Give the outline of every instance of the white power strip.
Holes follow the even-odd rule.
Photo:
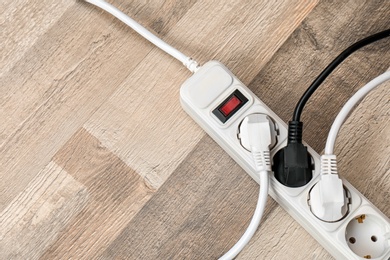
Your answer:
[[[260,178],[256,175],[255,166],[251,153],[242,146],[239,139],[239,127],[244,118],[249,114],[258,113],[266,114],[274,120],[277,131],[277,144],[271,151],[272,156],[281,148],[285,146],[287,141],[287,125],[269,108],[262,102],[223,65],[216,61],[211,61],[204,65],[191,77],[183,84],[180,91],[181,101],[184,110],[258,183]],[[310,190],[318,182],[320,167],[320,157],[313,149],[308,146],[308,150],[314,161],[315,168],[312,179],[306,186],[298,188],[290,188],[281,184],[272,176],[270,180],[270,195],[297,221],[333,256],[337,259],[390,259],[390,220],[346,180],[342,179],[344,186],[347,191],[350,203],[347,215],[339,221],[331,223],[322,221],[314,216],[310,209]]]

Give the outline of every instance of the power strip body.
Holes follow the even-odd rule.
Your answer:
[[[271,151],[271,157],[281,148],[285,146],[287,141],[287,125],[223,65],[216,61],[210,61],[204,65],[182,85],[180,92],[180,98],[183,109],[246,171],[257,183],[260,179],[256,173],[251,153],[242,147],[238,138],[238,132],[239,126],[245,116],[254,113],[261,113],[270,116],[274,121],[278,130],[278,143]],[[298,188],[289,188],[278,182],[272,174],[270,181],[270,187],[269,194],[333,256],[337,259],[364,259],[351,250],[352,247],[356,253],[360,248],[355,249],[353,244],[347,241],[346,234],[347,225],[360,216],[372,216],[385,233],[390,234],[390,220],[346,180],[342,179],[344,185],[349,193],[351,202],[348,215],[343,219],[334,223],[327,223],[316,218],[312,213],[308,204],[308,194],[319,178],[320,157],[311,147],[307,146],[309,151],[313,158],[315,166],[313,178],[306,186]],[[378,255],[371,259],[388,259],[390,255],[389,239],[385,241],[378,241],[372,245],[379,247],[375,252],[384,251]],[[384,246],[381,250],[382,242]]]

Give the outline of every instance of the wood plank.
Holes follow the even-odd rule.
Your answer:
[[[151,186],[158,188],[163,183],[197,143],[204,134],[181,109],[179,102],[179,86],[189,77],[189,73],[179,73],[184,70],[178,62],[170,58],[159,50],[155,48],[137,67],[110,98],[91,118],[84,126],[90,132],[98,138],[106,146],[140,174]],[[267,1],[259,1],[255,3],[248,1],[243,3],[234,1],[227,2],[205,1],[199,1],[191,9],[167,35],[166,40],[175,42],[174,46],[185,52],[191,54],[202,62],[214,58],[220,60],[229,66],[243,82],[249,82],[279,47],[304,17],[315,6],[315,1],[299,1],[291,8],[292,3],[288,1],[271,2]],[[188,24],[195,24],[189,31]],[[246,39],[244,45],[242,39]]]
[[[103,254],[101,259],[216,259],[234,245],[245,230],[253,213],[256,203],[259,186],[219,147],[206,135],[186,159],[168,179]],[[261,227],[249,245],[237,259],[247,259],[289,259],[293,258],[310,259],[319,254],[325,257],[320,259],[330,259],[326,251],[317,245],[316,241],[306,234],[295,221],[270,198],[269,198]],[[300,248],[300,239],[304,240],[310,250],[292,250],[286,255],[285,248],[292,249]]]
[[[319,246],[317,241],[302,229],[302,227],[285,211],[275,203],[275,207],[271,210],[266,222],[262,222],[261,226],[249,243],[239,255],[236,259],[281,259],[285,260],[292,259],[298,259],[329,260],[334,259],[323,247]],[[234,244],[234,239],[231,243],[232,247]],[[241,232],[245,232],[244,228]],[[239,240],[239,236],[235,238]]]
[[[88,192],[85,186],[76,180],[60,167],[54,163],[49,163],[27,187],[24,191],[17,196],[0,214],[0,259],[37,259],[42,255],[52,242],[56,240],[59,232],[81,211],[88,201]]]
[[[84,123],[99,106],[108,98],[124,79],[147,54],[154,47],[124,25],[110,16],[84,3],[79,3],[67,9],[59,20],[40,37],[20,61],[15,63],[13,68],[0,79],[0,88],[2,92],[0,99],[0,117],[2,121],[0,128],[0,175],[0,210],[4,209],[9,202],[23,189],[50,160],[57,151]],[[161,23],[162,33],[175,23],[186,10],[183,6],[180,12],[171,9],[172,20],[166,23],[161,21],[161,14],[159,9],[151,10],[145,2],[141,1],[126,7],[126,10],[133,8],[140,13],[145,12],[149,14],[152,10],[156,16],[151,16],[146,24]],[[156,1],[161,7],[165,6],[164,1]],[[171,1],[171,6],[180,5],[175,2]],[[20,15],[28,13],[27,7]]]
[[[159,189],[153,197],[134,218],[124,230],[102,255],[102,259],[215,259],[234,242],[232,238],[237,237],[242,230],[244,230],[253,212],[257,197],[258,187],[242,169],[206,135],[185,160]],[[270,208],[268,206],[265,216],[267,222]],[[268,204],[276,204],[269,200]],[[235,225],[239,228],[229,228]],[[226,241],[230,241],[229,246]]]
[[[110,15],[81,1],[60,1],[46,6],[47,1],[4,0],[0,5],[0,10],[7,10],[0,20],[5,47],[0,49],[1,58],[7,64],[0,80],[0,119],[0,213],[0,259],[56,258],[93,259],[99,258],[172,259],[215,259],[232,246],[246,229],[257,199],[258,187],[181,109],[178,101],[179,87],[190,74],[176,61],[153,46]],[[247,85],[287,121],[296,100],[316,75],[347,45],[367,35],[386,28],[390,10],[389,1],[323,1],[311,12],[317,1],[235,1],[221,2],[200,0],[176,1],[110,0],[114,4],[179,49],[203,63],[211,58],[222,61]],[[366,99],[345,124],[338,142],[340,172],[389,216],[389,145],[389,105],[387,85],[380,88]],[[389,67],[389,45],[383,41],[357,53],[332,75],[304,112],[306,127],[305,138],[318,152],[323,148],[327,129],[344,101],[365,82]],[[237,259],[333,259],[328,253],[273,201],[269,199],[262,227]],[[30,31],[29,16],[37,26]],[[310,14],[293,34],[289,36],[310,11]],[[302,244],[311,249],[302,251]]]
[[[13,67],[15,63],[21,59],[46,31],[58,21],[66,10],[76,2],[64,0],[53,2],[49,0],[35,1],[22,0],[16,1],[4,1],[6,0],[0,2],[0,9],[2,13],[0,20],[0,24],[2,24],[0,38],[0,48],[1,52],[0,59],[0,77],[9,71]],[[2,26],[6,23],[6,26]]]
[[[47,250],[41,259],[95,259],[115,238],[152,195],[154,191],[147,186],[140,176],[109,151],[93,136],[83,129],[80,129],[55,156],[53,160],[87,188],[89,193],[88,203],[85,207],[67,226]]]
[[[350,45],[363,38],[380,31],[387,29],[389,25],[390,1],[365,1],[331,2],[325,1],[315,8],[277,53],[272,60],[255,78],[248,86],[285,121],[291,120],[293,110],[297,102],[306,89],[325,67],[339,54]],[[323,149],[330,126],[341,107],[353,93],[371,79],[383,72],[389,67],[390,53],[390,45],[386,39],[366,47],[353,54],[332,73],[313,96],[305,108],[302,117],[305,127],[304,138],[313,148],[319,152]]]

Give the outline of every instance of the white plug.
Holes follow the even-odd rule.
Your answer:
[[[276,145],[277,141],[277,130],[275,124],[271,118],[267,115],[258,113],[248,115],[244,118],[239,127],[238,137],[241,143],[244,148],[252,153],[257,169],[258,170],[262,170],[271,171],[271,165],[270,150]]]
[[[277,129],[275,124],[272,119],[268,116],[264,114],[256,113],[245,117],[239,126],[239,130],[238,137],[240,141],[242,146],[248,151],[252,151],[252,149],[263,150],[272,149],[276,145],[277,141]],[[262,147],[253,147],[254,143],[255,144]],[[255,138],[260,140],[251,140],[251,138]]]
[[[252,154],[256,168],[259,174],[260,182],[260,189],[258,202],[252,219],[247,229],[240,239],[227,253],[222,256],[219,260],[230,260],[237,256],[250,240],[258,228],[265,208],[268,195],[269,183],[269,173],[271,169],[270,147],[276,144],[276,136],[275,125],[269,116],[258,113],[254,113],[246,116],[241,123],[239,127],[239,137],[244,143],[248,145],[248,149]]]
[[[258,138],[254,135],[249,135],[249,130],[255,132],[256,125],[250,126],[248,116],[255,114],[267,115],[275,123],[271,128],[271,156],[284,146],[288,139],[287,125],[263,102],[222,64],[216,61],[211,61],[206,63],[182,85],[180,92],[180,98],[183,108],[226,152],[256,181],[263,187],[259,190],[266,192],[263,184],[269,175],[270,179],[269,194],[328,251],[335,259],[358,260],[370,253],[373,256],[380,256],[376,259],[388,259],[390,255],[390,248],[387,236],[390,229],[390,220],[373,205],[346,180],[341,177],[342,183],[337,175],[330,175],[329,179],[337,184],[327,191],[323,199],[333,192],[339,194],[330,199],[330,208],[339,208],[333,212],[347,212],[341,220],[336,222],[328,222],[323,219],[337,219],[335,215],[329,218],[322,213],[317,213],[323,220],[315,216],[307,200],[315,181],[320,179],[320,167],[315,167],[313,174],[313,181],[302,187],[293,188],[287,187],[279,182],[270,174],[259,174],[259,167],[254,163],[252,150],[258,145],[251,145],[250,138]],[[360,215],[375,216],[375,221],[380,221],[378,225],[364,225],[371,229],[371,227],[377,227],[386,232],[377,231],[363,236],[353,234],[355,227],[351,226],[346,229],[346,225],[355,217]],[[382,252],[378,249],[361,252],[354,248],[355,244],[364,243],[366,238],[370,239],[370,245],[376,245],[385,241]],[[320,156],[309,146],[305,144],[316,166],[320,166]],[[322,203],[315,203],[320,209],[314,209],[314,212],[330,212],[325,209],[328,205]],[[272,137],[272,133],[277,125],[277,139]],[[353,244],[347,244],[353,235],[357,242]],[[337,174],[337,169],[332,173],[332,166],[330,173]],[[319,197],[310,202],[320,201]],[[338,200],[346,203],[333,203]],[[350,201],[346,202],[345,197],[350,198]],[[319,189],[322,184],[314,187]],[[327,185],[324,180],[325,191]],[[360,225],[358,232],[362,230]],[[374,243],[375,238],[379,239]]]
[[[327,222],[335,222],[341,220],[348,213],[349,207],[348,209],[349,200],[347,193],[343,185],[342,181],[339,177],[337,172],[336,155],[323,155],[321,158],[321,173],[320,180],[311,190],[309,194],[309,202],[312,213],[318,218]]]

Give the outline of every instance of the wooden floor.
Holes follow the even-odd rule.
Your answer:
[[[179,103],[179,87],[191,74],[178,62],[155,47],[110,15],[81,1],[17,0],[1,0],[0,75],[0,259],[215,259],[231,247],[244,232],[253,213],[259,186],[223,152],[182,110]],[[281,1],[135,0],[109,0],[114,4],[178,49],[202,63],[212,59],[220,60],[284,120],[289,121],[296,102],[305,89],[326,65],[342,50],[359,39],[389,27],[390,1],[318,1],[312,0]],[[390,84],[386,83],[367,97],[345,123],[337,143],[340,173],[389,217],[390,213]],[[304,138],[318,153],[324,148],[327,133],[334,118],[344,102],[361,86],[390,67],[390,41],[384,40],[365,48],[352,56],[333,73],[309,103],[303,114],[306,130]],[[333,259],[330,255],[270,197],[261,227],[237,259]]]

